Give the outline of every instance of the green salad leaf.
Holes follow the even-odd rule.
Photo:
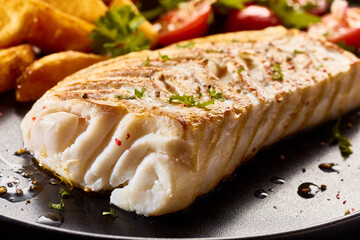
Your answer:
[[[123,6],[118,6],[113,9],[106,12],[105,16],[102,17],[94,22],[96,27],[89,36],[94,40],[92,47],[96,53],[109,56],[114,57],[135,51],[138,51],[150,48],[150,40],[144,36],[144,32],[138,31],[138,28],[146,19],[140,14],[135,13],[133,9],[128,5]]]
[[[302,29],[307,28],[308,25],[312,23],[320,22],[321,18],[318,16],[309,13],[304,10],[306,9],[300,8],[296,9],[291,6],[287,4],[286,0],[270,0],[266,1],[261,1],[271,9],[273,10],[276,15],[280,18],[283,24],[287,27],[294,27],[298,29]]]

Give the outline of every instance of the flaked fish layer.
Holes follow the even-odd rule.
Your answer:
[[[96,64],[66,78],[37,101],[21,123],[25,146],[34,153],[39,162],[78,187],[93,191],[112,190],[111,202],[123,209],[145,215],[160,215],[184,209],[192,203],[196,197],[209,192],[224,178],[232,174],[237,166],[254,155],[261,147],[270,145],[282,138],[318,124],[360,106],[360,61],[353,55],[330,43],[314,39],[301,32],[280,27],[274,27],[261,31],[229,33],[193,40],[194,44],[182,43],[155,51],[146,51],[133,53]],[[192,104],[168,101],[171,96],[192,96]],[[214,101],[205,107],[200,104]]]

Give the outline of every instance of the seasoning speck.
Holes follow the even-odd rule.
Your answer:
[[[121,146],[122,143],[119,139],[115,138],[115,142],[117,146]]]
[[[344,214],[345,215],[346,215],[350,214],[350,210],[348,209],[347,209]]]
[[[7,193],[7,189],[6,186],[0,186],[0,194],[2,194]]]

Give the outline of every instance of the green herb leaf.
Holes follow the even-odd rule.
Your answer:
[[[293,52],[293,55],[302,54],[304,54],[306,52],[302,50],[295,49]]]
[[[150,61],[149,57],[147,57],[147,59],[140,65],[145,66],[147,66],[148,65]]]
[[[159,5],[154,8],[150,9],[151,10],[141,11],[141,12],[144,17],[150,21],[153,20],[158,17],[164,13],[177,7],[178,5],[187,0],[159,0]]]
[[[347,137],[343,136],[340,131],[339,128],[341,120],[341,117],[339,117],[335,125],[332,130],[332,136],[330,140],[330,143],[333,144],[339,144],[339,148],[342,156],[345,158],[349,157],[353,152],[350,148],[352,145]]]
[[[279,64],[275,64],[272,69],[272,78],[273,80],[282,81],[284,76],[282,72],[281,65]]]
[[[166,55],[162,55],[159,51],[158,53],[162,61],[167,61],[172,59]]]
[[[62,190],[61,188],[59,192],[61,195],[61,197],[67,197],[71,195],[68,191],[62,188]]]
[[[288,27],[294,27],[300,29],[308,28],[307,27],[308,25],[312,23],[320,22],[321,18],[318,16],[306,12],[303,8],[295,9],[291,6],[288,5],[286,0],[268,0],[266,3],[269,8],[274,11],[276,15],[280,18],[283,24]]]
[[[216,90],[212,87],[210,87],[209,90],[209,94],[211,97],[216,99],[220,101],[224,101],[226,100],[222,97],[223,93],[221,92],[216,92]]]
[[[115,210],[112,208],[111,207],[110,211],[106,211],[102,212],[103,217],[104,216],[108,216],[106,215],[113,217],[113,218],[117,218],[118,216],[119,215],[115,214]]]
[[[170,96],[169,101],[171,103],[181,103],[188,107],[196,107],[203,108],[209,105],[214,104],[214,100],[212,98],[210,101],[204,102],[201,103],[199,99],[195,99],[193,95],[188,95],[184,94],[182,95],[176,94],[178,95],[174,95]]]
[[[114,95],[114,98],[123,99],[132,100],[130,99],[135,99],[136,97],[139,98],[143,97],[146,90],[146,88],[142,87],[140,91],[137,89],[134,90],[134,95],[129,96],[125,95]]]
[[[135,90],[134,95],[139,98],[143,97],[144,94],[146,90],[146,88],[142,87],[141,90],[142,91],[140,91],[136,89]]]
[[[237,71],[238,75],[239,74],[245,70],[245,68],[244,67],[240,67]]]
[[[141,14],[136,13],[128,4],[122,7],[118,6],[106,12],[105,16],[102,17],[94,22],[96,27],[89,36],[94,40],[93,44],[91,45],[95,52],[104,55],[109,55],[113,57],[125,54],[130,52],[143,50],[150,48],[150,40],[145,37],[143,32],[138,31],[138,27],[146,20]]]
[[[64,211],[64,207],[65,208],[63,199],[62,198],[59,204],[51,203],[49,203],[49,207],[51,207],[51,208],[59,210]]]
[[[185,45],[176,44],[176,47],[179,48],[189,48],[195,46],[195,42],[194,41],[190,41],[190,42],[183,44]]]
[[[240,9],[240,10],[245,8],[245,4],[249,2],[251,2],[254,0],[217,0],[215,4],[216,7],[221,8],[227,8],[236,9]]]

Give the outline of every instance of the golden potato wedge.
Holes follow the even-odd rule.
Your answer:
[[[59,10],[69,14],[80,18],[87,21],[92,22],[97,19],[104,15],[108,8],[102,0],[48,0],[43,0],[50,4],[52,6]]]
[[[37,46],[43,50],[49,52],[72,50],[87,52],[91,51],[90,44],[92,40],[88,36],[94,28],[94,25],[83,20],[60,11],[52,7],[47,3],[37,0],[31,0],[37,7],[36,21],[31,26],[26,36],[25,40]]]
[[[23,42],[27,34],[30,27],[33,23],[36,13],[36,7],[31,1],[21,0],[0,0],[0,48],[4,48],[12,46],[17,45]]]
[[[50,88],[67,76],[79,70],[95,63],[106,59],[105,57],[93,54],[90,54],[72,51],[65,51],[48,55],[36,61],[24,70],[22,74],[16,81],[16,99],[21,102],[25,102],[35,100],[39,98]]]
[[[18,44],[25,41],[31,43],[48,52],[52,52],[68,50],[87,51],[91,51],[90,44],[92,40],[88,36],[94,28],[94,25],[86,21],[62,12],[52,7],[45,2],[38,0],[0,0],[0,48],[6,47]]]
[[[31,46],[27,44],[18,46],[0,50],[0,93],[4,92],[11,89],[15,87],[15,83],[17,78],[19,77],[26,67],[30,65],[35,59],[35,54]]]
[[[143,32],[146,37],[150,39],[151,43],[152,47],[153,46],[156,44],[158,33],[153,26],[149,21],[145,21],[139,26],[139,30]],[[115,7],[116,6],[120,6],[127,5],[131,6],[133,10],[137,13],[139,12],[139,11],[135,5],[131,0],[112,0],[109,6],[111,8]]]

